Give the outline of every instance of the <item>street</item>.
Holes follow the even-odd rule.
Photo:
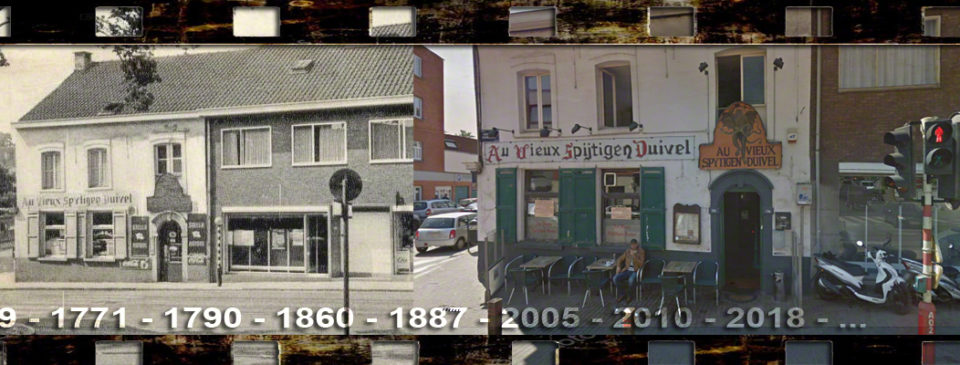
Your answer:
[[[478,247],[475,245],[460,251],[450,248],[432,248],[427,252],[416,255],[414,261],[414,306],[427,309],[445,307],[466,307],[467,311],[462,317],[456,330],[449,325],[441,330],[430,330],[429,334],[450,334],[473,335],[486,334],[486,324],[480,323],[480,318],[486,318],[486,309],[480,306],[484,303],[484,288],[477,278],[477,261]],[[418,334],[426,334],[422,331]]]
[[[337,310],[343,306],[342,292],[333,290],[250,290],[220,289],[213,288],[196,290],[148,289],[126,290],[104,289],[0,289],[0,307],[16,310],[17,327],[22,330],[21,324],[29,327],[37,334],[137,334],[181,333],[204,334],[313,334],[340,335],[345,332],[332,321]],[[354,317],[351,334],[392,334],[396,326],[390,312],[401,306],[407,312],[411,306],[410,291],[350,291],[350,304]],[[94,330],[93,325],[98,313],[90,312],[85,314],[79,326],[75,326],[79,308],[106,307],[99,329]],[[51,313],[64,307],[64,329],[56,329],[57,318]],[[112,313],[124,307],[125,330],[118,330],[119,316]],[[192,314],[190,307],[204,308],[204,313],[197,314],[190,329],[187,324]],[[176,308],[177,328],[172,328],[170,308]],[[290,308],[285,327],[281,313],[286,308]],[[239,318],[234,311],[227,315],[229,306],[239,309]],[[330,313],[317,313],[323,308],[331,308]],[[39,323],[31,323],[30,318],[39,319]],[[377,318],[376,322],[370,323],[367,318]],[[0,323],[4,318],[0,309]],[[235,324],[237,328],[227,328]]]

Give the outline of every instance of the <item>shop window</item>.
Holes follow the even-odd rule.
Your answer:
[[[754,106],[765,104],[764,95],[765,86],[764,65],[764,58],[763,54],[755,55],[750,54],[742,55],[735,55],[721,56],[716,58],[718,72],[717,77],[718,92],[717,107],[721,111],[738,100]]]
[[[413,159],[416,161],[422,161],[422,143],[418,141],[415,141],[413,145]]]
[[[628,244],[632,238],[641,242],[641,211],[640,180],[639,169],[619,169],[617,170],[603,170],[602,179],[603,216],[602,220],[603,238],[604,244]]]
[[[900,46],[857,46],[855,47],[839,47],[839,65],[840,89],[877,88],[934,85],[939,84],[939,48],[935,46],[904,47]]]
[[[222,167],[266,167],[271,165],[271,127],[256,127],[254,128],[230,129],[224,129],[222,132],[222,152]]]
[[[452,188],[449,186],[436,186],[435,189],[435,199],[450,199],[452,192]],[[440,203],[444,205],[442,207],[446,208],[453,207],[446,204]]]
[[[63,181],[62,156],[60,151],[49,151],[41,153],[42,167],[42,190],[54,190],[63,189]]]
[[[599,93],[598,97],[600,109],[601,125],[608,128],[617,127],[627,127],[633,119],[632,100],[632,87],[630,70],[630,66],[628,65],[621,65],[602,67],[598,68],[598,73]]]
[[[304,261],[305,253],[304,217],[238,217],[229,219],[227,231],[230,236],[230,257],[231,269],[237,271],[249,270],[258,271],[302,272],[306,270]]]
[[[92,148],[87,150],[88,188],[102,188],[110,186],[109,178],[109,162],[106,148]]]
[[[423,101],[420,97],[414,96],[414,117],[419,119],[423,119]]]
[[[559,170],[527,170],[525,174],[524,197],[526,203],[525,214],[525,239],[537,241],[553,241],[558,239],[559,233],[559,227],[557,214],[559,207]]]
[[[292,127],[293,135],[293,165],[328,164],[345,164],[347,160],[347,141],[346,124],[342,122],[335,122],[331,123],[321,123],[305,125],[296,125]]]
[[[524,120],[523,129],[528,130],[537,130],[547,127],[553,127],[552,120],[551,77],[548,73],[536,72],[538,73],[525,73],[521,75],[522,95],[522,103],[524,107],[523,116]]]
[[[417,201],[423,200],[422,197],[422,187],[420,186],[416,186],[414,187],[415,191],[415,195],[414,200]]]
[[[93,212],[89,214],[90,228],[90,237],[86,252],[88,258],[94,258],[113,257],[115,252],[114,237],[115,228],[114,223],[114,217],[112,212]]]
[[[181,144],[177,143],[166,143],[164,144],[158,144],[154,146],[155,164],[155,173],[157,176],[168,173],[178,176],[182,176],[183,165],[182,150]]]
[[[412,161],[414,148],[412,119],[405,120],[371,120],[369,124],[370,162],[395,162]]]
[[[42,214],[43,230],[43,237],[42,256],[47,257],[66,257],[67,253],[66,240],[66,233],[65,214],[61,212],[57,213],[50,212]]]
[[[422,60],[419,56],[415,55],[414,56],[414,75],[418,77],[422,77]]]

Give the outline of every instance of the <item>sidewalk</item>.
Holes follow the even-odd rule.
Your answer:
[[[179,283],[159,282],[142,283],[132,282],[13,282],[12,273],[0,273],[0,290],[54,289],[59,290],[268,290],[291,291],[328,290],[343,291],[343,278],[327,278],[310,281],[275,281],[225,282],[220,286],[214,283],[183,282]],[[413,280],[389,279],[373,277],[350,278],[350,291],[413,291],[414,285]]]

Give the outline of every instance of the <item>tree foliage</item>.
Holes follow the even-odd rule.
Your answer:
[[[161,82],[162,80],[157,71],[157,62],[153,55],[153,47],[142,45],[119,45],[114,47],[113,51],[119,59],[123,75],[123,81],[126,94],[124,100],[124,105],[129,106],[140,112],[147,111],[154,101],[154,96],[148,89],[149,84]]]
[[[97,35],[103,37],[137,37],[141,35],[142,31],[142,16],[141,9],[136,7],[114,7],[108,15],[98,16],[96,18],[95,27]]]
[[[13,172],[5,167],[0,166],[0,208],[11,208],[16,206],[16,191],[15,176]]]
[[[459,132],[459,136],[462,137],[470,138],[474,138],[474,135],[469,131],[461,129]]]

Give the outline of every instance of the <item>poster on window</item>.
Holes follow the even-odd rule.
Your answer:
[[[271,249],[276,250],[284,250],[286,247],[286,238],[285,231],[280,229],[271,230]]]
[[[130,241],[131,242],[130,255],[134,257],[149,256],[149,218],[145,216],[132,216],[130,219],[130,232],[131,236]]]
[[[288,237],[292,246],[302,246],[304,243],[304,232],[301,230],[291,230],[289,231],[289,235]]]
[[[254,246],[254,230],[234,230],[233,233],[233,240],[232,245],[237,246],[243,246],[250,247]]]
[[[554,200],[550,199],[545,199],[543,200],[539,199],[535,200],[534,213],[534,217],[540,217],[545,218],[554,216]]]
[[[621,207],[611,207],[611,219],[623,220],[627,220],[632,219],[632,208],[628,206]]]
[[[207,236],[207,224],[206,226],[207,216],[204,214],[189,214],[187,221],[187,232],[188,254],[206,254]]]

